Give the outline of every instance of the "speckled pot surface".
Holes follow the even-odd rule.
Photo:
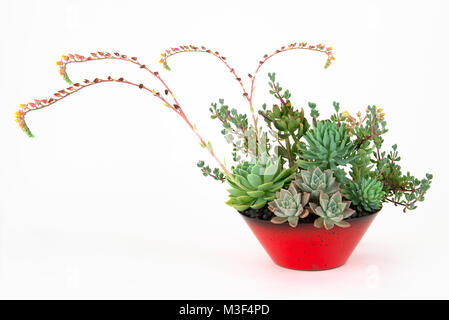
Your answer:
[[[312,223],[304,223],[295,228],[290,227],[287,223],[283,224],[274,224],[269,221],[253,218],[241,215],[253,232],[273,261],[280,266],[292,269],[303,270],[323,270],[335,268],[342,265],[346,262],[372,222],[377,215],[377,213],[348,220],[351,225],[349,228],[342,228],[335,226],[333,229],[329,230],[315,228]]]

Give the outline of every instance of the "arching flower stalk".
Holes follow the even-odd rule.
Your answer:
[[[229,179],[233,182],[233,177],[224,165],[217,157],[214,152],[211,143],[205,141],[196,128],[187,117],[182,108],[176,99],[172,91],[160,77],[158,72],[152,72],[149,68],[142,64],[134,57],[129,58],[125,55],[121,55],[117,53],[111,54],[109,53],[100,52],[92,54],[87,58],[77,54],[64,55],[61,60],[56,63],[60,67],[59,72],[67,82],[71,84],[70,87],[57,91],[52,97],[44,99],[36,99],[32,102],[24,104],[20,104],[20,109],[16,113],[16,121],[24,132],[30,137],[34,137],[25,120],[25,116],[30,112],[48,107],[80,90],[95,84],[110,82],[117,82],[133,86],[147,91],[162,101],[164,105],[177,113],[187,124],[192,130],[200,141],[200,145],[207,150],[219,165]],[[161,93],[142,84],[139,84],[126,80],[122,77],[117,79],[110,77],[106,79],[96,78],[92,81],[87,79],[79,83],[73,83],[67,73],[66,66],[71,63],[84,62],[102,59],[117,59],[134,63],[149,72],[160,81],[165,88],[164,92],[166,96],[170,94],[174,101],[174,103],[168,101]]]
[[[282,52],[299,49],[315,51],[324,53],[328,56],[324,68],[328,68],[336,57],[333,56],[332,47],[327,47],[323,44],[309,45],[305,42],[301,42],[299,43],[292,43],[286,46],[282,46],[280,49],[276,50],[271,54],[265,54],[259,62],[259,64],[256,70],[253,74],[248,74],[248,76],[251,80],[251,87],[249,92],[246,90],[241,78],[236,74],[235,69],[230,66],[226,60],[226,57],[222,55],[217,51],[209,49],[204,46],[183,45],[165,50],[161,55],[162,58],[158,61],[168,70],[171,70],[167,62],[168,58],[176,54],[188,52],[199,52],[211,54],[223,62],[230,72],[234,75],[235,79],[240,85],[243,91],[243,95],[249,104],[250,110],[257,136],[259,138],[257,120],[254,112],[253,99],[253,95],[255,88],[255,80],[259,70],[266,61],[272,57]]]
[[[179,105],[173,93],[160,76],[158,72],[154,72],[149,69],[146,65],[138,61],[137,57],[130,57],[124,54],[121,54],[117,52],[112,53],[99,51],[95,53],[92,53],[87,57],[77,54],[72,54],[62,55],[61,60],[56,62],[57,66],[59,66],[59,72],[62,77],[66,81],[70,84],[73,84],[67,73],[67,65],[73,63],[77,63],[90,61],[103,60],[109,59],[110,60],[119,60],[129,62],[134,64],[145,70],[158,79],[164,86],[166,91],[166,95],[170,94],[176,104]]]

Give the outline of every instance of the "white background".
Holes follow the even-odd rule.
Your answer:
[[[449,113],[447,19],[449,8],[448,1],[166,1],[23,1],[1,0],[0,9],[0,298],[248,298],[281,299],[336,298],[448,298],[448,174],[447,160]],[[303,272],[284,269],[274,265],[238,214],[224,203],[227,197],[226,186],[202,176],[195,164],[200,159],[213,163],[184,122],[150,95],[119,84],[104,84],[84,90],[47,109],[30,113],[27,122],[37,138],[29,139],[13,120],[18,104],[45,97],[67,86],[59,76],[55,63],[62,54],[73,52],[84,54],[99,50],[135,55],[154,70],[158,70],[175,93],[187,114],[206,138],[212,141],[219,156],[230,160],[230,150],[219,134],[220,126],[207,115],[210,102],[223,98],[243,113],[248,110],[239,87],[227,70],[216,58],[203,54],[183,54],[170,58],[171,73],[162,69],[157,62],[164,48],[185,44],[205,45],[222,53],[248,85],[247,73],[253,73],[261,57],[286,44],[300,41],[332,45],[337,59],[329,69],[324,70],[325,56],[317,53],[294,51],[277,56],[264,65],[256,84],[256,105],[273,102],[267,92],[267,72],[275,71],[281,83],[292,91],[295,105],[306,107],[308,101],[315,101],[324,117],[330,114],[333,100],[340,101],[344,109],[354,112],[374,103],[385,109],[389,127],[385,145],[398,144],[404,169],[420,177],[431,171],[436,177],[425,202],[414,212],[403,214],[399,208],[386,205],[346,265],[333,271]],[[112,75],[156,85],[143,70],[121,61],[104,61],[69,66],[72,80]]]

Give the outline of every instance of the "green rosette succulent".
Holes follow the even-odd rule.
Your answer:
[[[301,168],[318,167],[323,170],[330,169],[336,170],[338,166],[344,166],[358,158],[355,152],[356,144],[351,141],[345,124],[341,123],[339,127],[337,123],[329,121],[318,121],[313,127],[313,129],[308,131],[304,137],[307,143],[301,146],[302,155],[299,164]]]
[[[233,181],[228,176],[227,180],[231,188],[228,190],[230,198],[226,203],[239,211],[243,211],[249,208],[255,209],[259,209],[263,207],[270,201],[276,199],[276,192],[292,179],[293,169],[283,169],[279,158],[273,161],[265,157],[261,157],[251,162],[244,162],[236,166],[233,171]]]
[[[287,190],[283,189],[276,193],[276,199],[273,201],[268,203],[270,210],[276,215],[271,220],[272,223],[280,224],[288,222],[291,227],[296,227],[298,223],[299,218],[304,218],[309,214],[308,209],[304,209],[309,200],[309,194],[300,192],[297,188],[295,184],[292,182]]]
[[[356,207],[358,211],[364,211],[371,212],[376,211],[380,209],[385,196],[385,192],[383,190],[383,184],[379,181],[374,178],[361,178],[358,182],[349,181],[342,189],[343,193],[347,199],[351,200],[352,204]]]
[[[349,208],[351,201],[342,201],[342,196],[340,192],[336,192],[330,197],[321,191],[319,201],[319,205],[314,203],[310,203],[310,207],[313,213],[317,214],[319,217],[314,222],[314,226],[322,229],[323,225],[326,230],[332,229],[336,225],[345,228],[351,226],[348,222],[342,220],[348,217],[355,213],[355,210]]]
[[[339,184],[333,175],[333,170],[329,169],[324,170],[324,173],[319,167],[313,168],[311,167],[306,170],[301,170],[300,174],[296,176],[294,183],[301,191],[309,193],[311,196],[311,201],[317,202],[321,191],[327,194],[331,194],[336,192],[339,188]]]

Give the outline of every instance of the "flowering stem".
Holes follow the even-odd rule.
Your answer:
[[[326,47],[321,44],[315,45],[317,46],[311,45],[307,46],[307,43],[293,43],[286,46],[284,46],[277,50],[273,53],[269,55],[265,54],[263,60],[259,61],[259,65],[253,75],[250,74],[250,78],[252,78],[251,85],[250,96],[249,101],[252,109],[253,104],[252,99],[253,99],[253,95],[255,88],[254,84],[255,84],[256,77],[260,69],[265,62],[274,56],[282,52],[298,49],[305,50],[309,50],[321,52],[325,53],[328,57],[327,62],[326,60],[325,68],[327,68],[335,58],[333,56],[332,47]]]
[[[127,84],[147,91],[151,93],[160,100],[168,107],[177,113],[187,124],[194,132],[200,141],[201,145],[208,150],[211,155],[217,162],[228,177],[232,180],[232,176],[220,160],[216,156],[210,145],[206,143],[197,130],[191,123],[182,109],[178,104],[171,104],[158,92],[145,86],[146,85],[131,82],[122,78],[116,79],[109,77],[105,79],[96,78],[92,81],[84,80],[84,84],[76,83],[71,87],[64,90],[61,90],[56,93],[54,98],[37,100],[33,103],[23,104],[21,106],[22,110],[16,111],[16,120],[24,131],[31,137],[33,136],[25,121],[25,115],[30,112],[48,107],[51,105],[80,90],[91,86],[95,84],[110,82],[115,82]]]
[[[199,47],[192,45],[185,45],[165,50],[165,52],[161,54],[162,57],[160,61],[167,70],[171,70],[170,69],[167,63],[168,58],[179,53],[192,52],[199,52],[211,54],[216,57],[225,64],[225,65],[235,77],[235,78],[239,83],[243,91],[243,96],[245,97],[249,104],[251,114],[254,124],[257,139],[259,139],[257,120],[255,116],[253,102],[253,95],[255,88],[255,79],[258,72],[262,65],[270,58],[279,53],[290,50],[299,49],[316,51],[325,53],[328,57],[325,68],[327,68],[335,58],[333,56],[332,47],[326,47],[321,44],[308,46],[307,43],[293,43],[283,47],[270,55],[264,55],[263,60],[259,61],[259,65],[254,74],[248,74],[249,78],[251,78],[251,89],[249,95],[245,87],[241,78],[237,76],[235,70],[229,66],[225,57],[220,55],[219,51],[213,51],[203,46]]]
[[[119,60],[133,63],[148,72],[159,80],[165,88],[167,94],[169,93],[172,97],[176,105],[180,105],[179,104],[171,89],[167,86],[163,79],[160,77],[158,72],[154,72],[148,68],[145,64],[140,63],[136,57],[129,57],[123,54],[120,54],[116,52],[112,54],[108,52],[99,52],[95,53],[91,53],[89,57],[85,57],[77,54],[68,54],[68,56],[63,55],[61,60],[56,63],[60,68],[59,72],[68,83],[73,84],[68,76],[66,69],[68,64],[75,63],[80,63],[90,61],[111,59],[114,60]]]
[[[165,69],[170,70],[167,63],[167,59],[172,56],[181,53],[190,52],[194,52],[207,53],[212,55],[219,59],[228,69],[234,76],[235,79],[239,84],[243,92],[243,95],[249,103],[249,96],[246,90],[241,78],[237,74],[234,68],[231,67],[226,60],[226,57],[220,55],[219,51],[213,51],[203,46],[199,47],[191,45],[184,45],[186,46],[181,46],[174,48],[170,48],[169,50],[165,50],[165,52],[161,54],[162,58],[159,62],[162,63]],[[256,127],[256,122],[254,124]]]

